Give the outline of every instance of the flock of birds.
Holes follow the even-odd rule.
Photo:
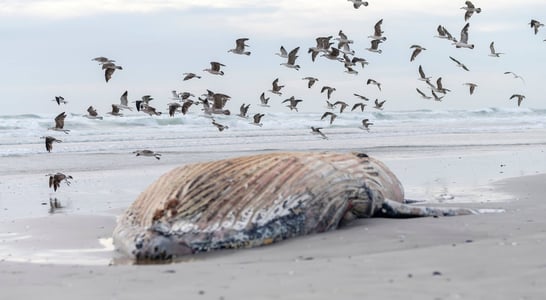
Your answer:
[[[172,102],[168,104],[167,114],[172,117],[179,113],[186,115],[193,106],[200,106],[201,111],[211,118],[211,124],[221,131],[228,129],[227,125],[219,123],[213,115],[231,115],[231,111],[226,107],[232,97],[222,93],[217,93],[210,90],[198,97],[189,92],[179,92],[172,90]],[[354,42],[340,29],[336,38],[331,35],[315,38],[316,44],[307,49],[313,63],[318,59],[325,59],[341,63],[348,74],[357,75],[359,65],[362,70],[369,62],[364,58],[356,56],[354,50],[350,48]],[[351,111],[364,112],[370,101],[369,97],[356,93],[352,94],[359,100],[351,105],[345,101],[331,101],[332,95],[337,91],[335,87],[324,85],[319,90],[325,97],[327,111],[322,114],[321,119],[333,124],[339,115],[351,108]],[[474,49],[474,44],[469,42],[470,19],[475,13],[479,14],[483,10],[467,0],[463,8],[465,24],[461,30],[459,40],[452,36],[444,26],[438,25],[436,38],[447,40],[457,48]],[[134,110],[154,116],[163,114],[149,103],[155,98],[145,95],[130,104],[127,90],[120,95],[120,102],[111,105],[111,111],[107,113],[113,116],[123,116],[122,110]],[[424,82],[430,89],[430,95],[417,86],[416,91],[422,98],[441,101],[451,90],[443,86],[442,77],[438,77],[434,82],[431,77],[427,77],[421,64],[418,68],[419,80]],[[382,28],[383,18],[374,25],[373,34],[368,36],[370,45],[366,50],[372,53],[382,54],[380,47],[387,39]],[[284,60],[280,65],[298,71],[301,67],[297,63],[299,56],[300,47],[296,47],[288,51],[281,45],[279,51],[275,54]],[[105,82],[109,82],[116,71],[124,69],[113,60],[102,56],[91,59],[98,62],[104,73]],[[272,81],[270,89],[261,93],[258,105],[264,109],[269,108],[270,94],[281,96],[284,86],[277,78]],[[244,56],[250,56],[251,52],[247,50],[249,38],[240,38],[235,41],[235,48],[227,50],[231,53]],[[71,176],[60,173],[49,174],[49,186],[56,191],[62,181],[69,183]],[[211,60],[210,66],[202,71],[215,76],[223,76],[225,64]],[[69,134],[70,130],[64,128],[66,113],[62,112],[55,117],[55,126],[48,129]],[[298,111],[298,106],[303,100],[292,96],[281,101],[291,110]],[[420,54],[428,49],[416,44],[411,46],[410,62],[415,61]],[[63,141],[50,135],[44,136],[46,151],[51,152],[54,144]],[[161,154],[147,149],[133,151],[133,155],[160,158]],[[243,103],[239,108],[238,118],[250,118],[249,111],[250,104]],[[261,120],[266,114],[262,112],[257,112],[252,115],[250,124],[262,126]],[[302,78],[306,83],[308,89],[312,89],[319,81],[317,77],[307,76]],[[102,119],[93,106],[88,106],[86,117],[92,119]],[[311,132],[324,139],[328,138],[321,127],[310,126]],[[183,81],[202,79],[200,75],[191,72],[183,73]],[[535,35],[544,24],[536,20],[531,20],[529,24]],[[379,110],[383,110],[386,100],[375,99],[370,107]],[[368,131],[373,123],[367,118],[362,118],[359,128]],[[377,87],[378,91],[382,90],[381,82],[369,77],[365,84]],[[346,0],[353,3],[355,9],[368,6],[368,2],[359,0]],[[494,42],[490,42],[490,56],[497,58],[504,54],[496,51]],[[464,63],[449,55],[450,60],[465,71],[470,70]],[[518,107],[526,97],[521,94],[513,94],[509,99],[516,99]],[[469,94],[473,94],[478,85],[472,82],[462,83],[469,87]],[[56,96],[53,100],[60,106],[68,102],[61,96]],[[523,81],[522,77],[512,72],[505,72],[506,75],[510,75]]]

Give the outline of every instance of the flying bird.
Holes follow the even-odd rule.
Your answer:
[[[87,109],[88,114],[84,116],[90,119],[98,119],[102,120],[103,118],[102,116],[98,116],[98,114],[96,110],[93,106],[89,106]]]
[[[524,95],[518,94],[514,94],[509,98],[512,99],[517,98],[518,103],[517,101],[518,107],[519,107],[521,103],[526,97]]]
[[[321,131],[322,128],[321,127],[317,127],[311,126],[311,133],[313,134],[320,135],[322,139],[327,139],[327,136],[323,133]]]
[[[340,105],[340,113],[344,113],[343,112],[348,106],[348,104],[346,102],[342,101],[336,101],[333,105],[335,106]]]
[[[260,113],[256,113],[253,117],[253,123],[250,123],[261,127],[263,124],[261,122],[261,118],[266,114]]]
[[[70,130],[68,130],[64,129],[64,121],[66,117],[67,116],[65,112],[63,112],[61,113],[55,117],[54,122],[55,120],[55,126],[47,129],[58,131],[61,131],[65,133],[66,134],[68,134]]]
[[[332,94],[336,89],[336,88],[331,87],[327,86],[323,86],[321,90],[321,94],[322,93],[326,91],[327,95],[327,99],[331,99],[330,98]]]
[[[433,89],[431,92],[435,101],[442,101],[442,98],[446,97],[444,96],[438,96]]]
[[[444,26],[440,25],[438,25],[437,29],[438,35],[434,36],[442,39],[446,39],[454,42],[458,42],[457,41],[449,32]]]
[[[366,101],[370,101],[368,100],[370,99],[362,95],[356,93],[352,94],[362,100]]]
[[[423,99],[432,99],[432,97],[427,95],[418,88],[416,88],[416,91],[420,94]]]
[[[102,66],[102,68],[105,72],[105,79],[107,83],[111,78],[115,71],[116,70],[122,70],[124,69],[120,66],[116,65],[112,62],[108,62],[110,63],[104,63]]]
[[[299,99],[295,99],[295,97],[293,96],[289,97],[291,98],[286,99],[281,103],[285,103],[288,102],[290,103],[286,106],[290,108],[290,110],[294,110],[298,111],[297,106],[297,104],[303,101],[304,100]]]
[[[469,23],[466,23],[466,24],[461,31],[460,37],[460,41],[456,41],[452,44],[456,46],[456,48],[465,48],[472,49],[474,48],[474,44],[469,44],[468,41],[468,35]]]
[[[73,179],[73,177],[72,176],[63,174],[63,173],[58,172],[54,174],[48,174],[45,176],[49,176],[49,187],[54,189],[55,192],[60,186],[61,182],[65,181],[64,182],[68,185],[70,185],[69,179]]]
[[[469,83],[465,83],[462,85],[466,85],[469,86],[469,92],[471,96],[474,93],[475,89],[477,86],[477,84],[468,82]]]
[[[211,67],[209,68],[204,69],[203,71],[205,71],[211,74],[216,75],[224,75],[224,73],[221,69],[221,67],[225,67],[225,65],[221,63],[212,61],[214,62],[210,62]]]
[[[122,112],[121,114],[120,111],[120,107],[118,105],[114,104],[110,105],[112,106],[112,110],[109,112],[106,113],[114,116],[123,116]]]
[[[224,130],[229,128],[228,126],[220,124],[221,123],[217,123],[214,119],[212,119],[212,123],[220,132]]]
[[[353,3],[353,7],[356,9],[360,8],[360,6],[366,6],[364,7],[368,6],[368,2],[367,1],[357,0],[346,0]]]
[[[379,110],[383,110],[383,105],[385,104],[386,100],[381,101],[380,102],[377,98],[374,103],[375,104],[374,108]]]
[[[187,73],[183,73],[184,77],[183,76],[183,81],[185,81],[195,78],[199,79],[202,77],[200,76],[199,76],[194,73],[189,72]]]
[[[370,41],[371,45],[369,48],[367,48],[365,49],[371,52],[378,53],[382,53],[382,50],[380,49],[378,49],[379,43],[382,43],[382,41],[378,39],[377,39]]]
[[[246,55],[248,56],[252,53],[249,51],[245,51],[245,47],[250,47],[244,43],[250,39],[246,38],[240,38],[236,40],[236,48],[228,50],[228,52],[233,52],[231,53],[242,55]]]
[[[365,108],[366,104],[362,103],[363,102],[359,102],[355,104],[354,104],[351,110],[352,111],[356,110],[356,109],[360,108],[361,112],[363,112]]]
[[[297,47],[295,48],[289,52],[287,62],[280,64],[285,66],[293,69],[299,70],[300,66],[296,64],[295,63],[296,59],[298,58],[297,53],[298,52],[300,47]]]
[[[60,106],[60,104],[65,104],[69,103],[63,98],[65,97],[59,96],[55,96],[55,99],[51,100],[54,101]]]
[[[368,121],[370,120],[366,118],[364,119],[363,119],[361,123],[362,123],[362,127],[360,128],[367,130],[369,133],[369,126],[375,124]]]
[[[366,83],[368,85],[372,84],[377,86],[380,92],[381,90],[381,83],[380,83],[373,79],[369,78]]]
[[[451,56],[449,56],[450,59],[456,63],[458,67],[460,67],[465,70],[468,71],[470,70],[462,63],[456,59]]]
[[[425,74],[421,65],[419,65],[419,70],[418,68],[419,76],[420,74],[419,80],[424,81],[429,81],[431,77],[427,77]]]
[[[525,82],[524,78],[519,75],[516,74],[516,73],[509,71],[503,73],[506,74],[510,74],[514,76],[512,77],[519,79],[523,82]]]
[[[471,1],[467,1],[465,2],[466,6],[460,8],[465,10],[465,14],[464,16],[465,22],[468,21],[473,14],[474,12],[479,13],[481,12],[481,8],[476,8],[472,2]]]
[[[505,53],[500,53],[495,51],[494,45],[494,41],[493,40],[490,44],[490,52],[489,56],[494,57],[498,57],[502,54],[503,54]]]
[[[279,56],[283,58],[288,58],[288,53],[284,47],[284,46],[281,45],[280,48],[280,52],[274,54],[278,56]]]
[[[248,110],[250,106],[250,104],[246,105],[243,103],[240,107],[240,113],[237,115],[243,118],[247,118],[248,116]]]
[[[145,149],[141,150],[136,150],[131,153],[136,154],[136,156],[141,156],[154,157],[158,160],[160,160],[161,154],[159,153],[157,153],[151,150]]]
[[[538,32],[539,28],[544,26],[544,24],[539,21],[532,19],[529,24],[534,31],[535,36]]]
[[[309,77],[305,77],[301,79],[309,81],[308,82],[308,88],[311,88],[315,83],[316,82],[320,80],[318,78],[307,76]]]
[[[423,50],[426,50],[427,49],[419,45],[413,45],[409,47],[411,48],[409,49],[414,49],[410,58],[410,62],[415,60],[414,59],[419,55]]]
[[[386,39],[387,38],[383,36],[383,32],[384,33],[381,28],[383,20],[384,19],[380,19],[374,26],[374,34],[367,37],[373,40],[376,40],[385,41]]]
[[[263,93],[260,96],[260,105],[264,107],[269,107],[268,102],[270,98],[268,97],[266,98],[265,96],[265,92],[261,92]]]
[[[279,91],[284,87],[284,85],[280,85],[278,84],[279,78],[276,78],[272,83],[272,89],[270,90],[269,91],[280,96],[283,94]]]
[[[53,142],[60,143],[63,141],[55,138],[56,137],[48,136],[42,136],[41,138],[45,139],[45,145],[47,152],[51,152],[53,148]]]

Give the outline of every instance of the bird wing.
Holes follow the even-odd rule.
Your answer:
[[[374,34],[376,37],[380,37],[381,36],[383,32],[382,33],[381,27],[383,19],[380,20],[375,24],[374,29]]]
[[[63,129],[64,125],[64,121],[66,117],[66,114],[67,113],[63,112],[61,113],[55,117],[55,128],[62,129]]]
[[[294,64],[297,57],[297,53],[300,47],[297,47],[290,51],[290,53],[288,55],[288,61],[287,63],[292,65]]]
[[[460,42],[465,43],[465,45],[468,41],[468,35],[469,23],[466,23],[466,24],[461,31],[461,35]]]

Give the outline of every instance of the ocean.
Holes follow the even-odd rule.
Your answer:
[[[58,113],[0,116],[0,157],[23,156],[45,152],[44,140],[39,137],[50,135],[64,142],[54,144],[53,153],[116,153],[131,152],[138,149],[150,149],[156,151],[181,152],[267,150],[300,150],[310,148],[342,149],[383,147],[391,145],[381,143],[390,138],[401,138],[397,146],[411,145],[418,141],[430,143],[427,136],[449,134],[521,133],[523,135],[530,130],[546,128],[546,109],[512,108],[485,108],[477,110],[434,110],[345,112],[340,114],[330,126],[328,118],[321,120],[322,113],[294,112],[266,113],[262,120],[263,126],[251,125],[251,118],[247,119],[236,116],[215,115],[213,119],[229,128],[221,132],[211,124],[211,117],[195,112],[171,117],[165,114],[158,116],[150,116],[144,113],[130,112],[121,117],[107,115],[101,120],[87,118],[83,115],[69,113],[65,121],[65,129],[71,130],[69,134],[47,129],[55,124],[53,120]],[[321,127],[328,140],[311,133],[310,126]],[[365,117],[373,123],[368,131],[362,128],[361,122]],[[501,142],[510,144],[510,140]],[[469,143],[476,142],[469,138]]]

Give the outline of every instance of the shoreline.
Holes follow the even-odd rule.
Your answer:
[[[505,213],[454,217],[406,219],[361,219],[344,228],[324,233],[301,237],[258,248],[220,251],[188,258],[187,262],[153,265],[118,264],[113,266],[100,265],[23,263],[0,261],[0,284],[8,300],[20,297],[34,298],[38,295],[47,295],[45,299],[76,297],[87,299],[99,297],[110,299],[142,298],[153,295],[168,299],[182,296],[212,299],[240,299],[273,298],[302,299],[312,297],[318,299],[329,299],[336,296],[393,299],[410,294],[415,297],[435,299],[476,299],[480,298],[513,299],[540,299],[546,291],[546,259],[541,255],[546,247],[546,226],[542,213],[546,207],[542,199],[542,187],[546,174],[505,179],[494,183],[493,187],[500,192],[512,195],[512,201],[494,204],[505,209]],[[81,235],[100,237],[99,228],[105,235],[109,232],[107,223],[113,225],[113,217],[65,216],[71,225],[77,225],[79,232],[74,233],[74,228],[66,228],[64,233],[73,232],[74,236],[59,236],[43,243],[39,247],[59,243],[70,243],[71,239],[80,240]],[[471,207],[482,207],[490,204],[474,203]],[[40,228],[45,232],[56,226],[48,222],[51,227]]]

